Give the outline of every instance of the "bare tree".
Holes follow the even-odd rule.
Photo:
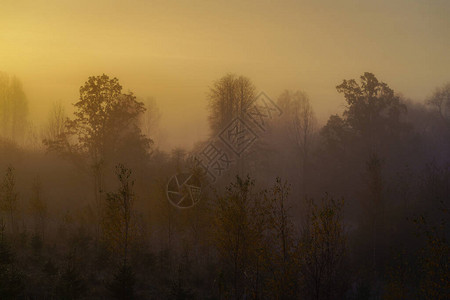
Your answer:
[[[450,83],[448,83],[443,86],[438,88],[437,88],[431,97],[426,100],[427,104],[431,106],[437,110],[440,116],[449,127],[450,125]]]
[[[135,195],[133,191],[134,181],[130,179],[132,171],[119,164],[116,168],[116,174],[120,182],[120,186],[117,192],[113,193],[107,193],[105,213],[103,220],[103,229],[105,233],[105,237],[112,246],[115,251],[121,253],[123,265],[127,264],[130,240],[131,240],[132,225],[133,207]]]
[[[288,133],[289,131],[289,136],[295,147],[299,156],[300,168],[301,188],[304,194],[307,188],[306,180],[309,169],[309,160],[313,145],[316,131],[316,126],[317,122],[311,105],[308,96],[304,93],[300,91],[292,92],[286,91],[278,98],[278,104],[285,113],[285,119],[284,126]]]
[[[12,167],[8,167],[4,178],[1,186],[0,203],[0,207],[2,212],[8,215],[10,222],[10,229],[12,234],[15,233],[15,216],[17,209],[18,194],[15,187],[16,183],[15,181],[14,170]]]
[[[51,110],[48,116],[47,123],[44,129],[43,138],[49,140],[55,140],[63,134],[65,129],[65,123],[67,118],[66,113],[61,101],[53,102]]]
[[[106,197],[106,205],[103,223],[104,236],[108,244],[112,246],[112,250],[121,257],[121,262],[114,279],[109,288],[115,299],[134,299],[134,293],[135,275],[128,261],[131,242],[135,232],[134,228],[136,224],[133,219],[133,207],[135,196],[133,189],[134,182],[131,178],[131,171],[119,163],[116,167],[116,174],[119,180],[120,184],[118,191],[113,193],[108,193]]]
[[[343,201],[337,201],[327,195],[323,200],[320,206],[311,201],[311,209],[304,226],[299,247],[299,251],[298,256],[300,260],[302,274],[305,281],[306,292],[310,299],[337,299],[343,297],[343,290],[341,285],[343,280],[342,273],[347,238],[344,229],[342,217]]]
[[[244,110],[247,108],[254,99],[255,95],[255,87],[249,78],[232,74],[228,74],[223,77],[214,83],[213,87],[210,88],[210,92],[208,97],[210,114],[209,117],[210,126],[213,135],[223,129],[234,117],[243,117]]]
[[[0,136],[15,141],[21,140],[24,135],[27,123],[28,107],[26,96],[23,90],[22,84],[19,79],[13,76],[12,77],[5,73],[0,73]]]
[[[298,282],[298,268],[295,262],[296,254],[295,244],[296,240],[293,223],[289,212],[288,199],[290,188],[287,182],[283,182],[278,177],[275,184],[270,190],[265,193],[265,197],[269,198],[270,206],[270,223],[271,233],[269,238],[270,242],[269,248],[271,249],[268,255],[272,272],[272,278],[269,280],[270,290],[277,299],[293,299],[297,291]]]
[[[146,108],[145,112],[141,115],[140,120],[140,124],[142,132],[146,137],[151,137],[155,144],[159,143],[161,141],[162,135],[159,125],[160,123],[162,114],[156,102],[153,98],[146,98],[143,102]]]
[[[223,262],[223,273],[228,274],[224,279],[228,279],[229,290],[233,292],[227,296],[240,300],[246,292],[250,292],[258,298],[260,287],[261,252],[262,246],[263,234],[267,226],[268,210],[265,199],[258,199],[251,193],[255,182],[248,177],[244,180],[237,176],[236,182],[229,185],[225,196],[217,198],[214,207],[214,216],[213,239],[216,247]]]

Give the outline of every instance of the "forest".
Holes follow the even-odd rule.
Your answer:
[[[450,132],[450,83],[436,88],[422,103],[410,101],[369,71],[336,83],[336,91],[345,106],[343,113],[332,114],[323,125],[317,119],[308,95],[301,90],[287,90],[280,95],[267,95],[246,76],[229,73],[211,80],[204,101],[208,108],[209,139],[196,141],[195,147],[162,150],[154,139],[159,121],[158,106],[123,88],[118,78],[102,74],[90,76],[82,83],[70,110],[59,102],[54,103],[42,128],[34,127],[28,120],[29,111],[24,87],[19,78],[5,73],[0,75],[0,299],[450,299],[449,268]]]

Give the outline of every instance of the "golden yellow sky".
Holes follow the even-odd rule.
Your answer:
[[[17,76],[22,80],[29,99],[31,115],[36,124],[47,113],[50,103],[59,99],[68,105],[77,101],[79,88],[90,75],[106,74],[118,77],[123,86],[141,97],[154,97],[162,111],[162,125],[165,129],[166,139],[161,146],[165,148],[191,143],[207,136],[206,95],[211,82],[229,72],[246,75],[252,79],[258,88],[275,98],[285,89],[301,89],[308,93],[319,118],[324,121],[329,114],[341,111],[344,101],[334,88],[345,78],[356,78],[365,71],[371,71],[397,91],[414,100],[421,101],[432,92],[434,88],[450,80],[450,1],[443,0],[321,1],[143,1],[42,1],[0,0],[0,70]]]

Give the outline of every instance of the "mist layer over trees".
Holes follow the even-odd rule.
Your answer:
[[[302,90],[287,90],[256,106],[260,92],[251,79],[241,75],[227,74],[220,78],[212,78],[205,102],[209,109],[210,140],[198,141],[194,149],[179,148],[163,152],[158,146],[158,122],[161,117],[155,101],[126,91],[117,79],[104,74],[87,78],[69,115],[60,102],[54,104],[43,127],[37,130],[28,120],[27,98],[18,78],[0,72],[0,299],[450,299],[449,273],[450,125],[450,84],[437,87],[430,98],[418,103],[406,99],[373,74],[366,72],[358,78],[337,82],[336,90],[346,103],[344,113],[330,116],[324,125],[317,121],[310,97]],[[198,200],[188,209],[169,201],[170,180],[177,174],[192,174],[201,188],[201,194],[188,194]],[[248,136],[239,135],[245,127],[255,136],[246,148],[239,148],[233,158],[215,146],[219,140],[233,135],[242,147]],[[198,159],[199,153],[210,160],[208,165]]]

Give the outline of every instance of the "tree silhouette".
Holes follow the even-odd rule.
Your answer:
[[[101,193],[104,188],[105,176],[104,171],[108,164],[117,159],[124,153],[124,149],[129,149],[133,152],[132,159],[139,159],[146,155],[151,144],[151,140],[142,135],[139,126],[139,117],[145,110],[143,103],[137,101],[133,93],[122,93],[122,88],[117,78],[110,79],[106,74],[100,76],[90,76],[88,80],[80,89],[80,100],[74,104],[76,111],[74,112],[75,118],[66,120],[64,133],[58,135],[57,140],[43,140],[49,150],[54,151],[73,161],[75,165],[92,174],[94,183],[94,193],[97,218],[101,216],[102,200]]]
[[[270,205],[270,216],[269,221],[270,231],[269,240],[271,244],[267,247],[271,250],[268,254],[272,278],[268,281],[270,289],[268,292],[272,294],[278,299],[293,299],[298,291],[298,285],[299,271],[296,254],[296,237],[294,229],[294,225],[291,218],[290,208],[288,205],[288,198],[290,190],[290,186],[287,182],[283,182],[279,177],[273,187],[264,194],[269,199]]]
[[[10,229],[11,233],[15,233],[15,215],[17,208],[18,194],[15,187],[16,183],[15,179],[14,170],[12,167],[7,167],[6,173],[1,186],[0,195],[0,208],[3,213],[7,214],[10,221]]]
[[[328,120],[326,125],[321,129],[321,135],[324,139],[327,148],[335,155],[344,152],[345,146],[348,142],[351,136],[351,130],[345,120],[338,115],[332,115]]]
[[[0,72],[0,136],[2,136],[13,141],[16,141],[24,135],[26,126],[27,124],[28,108],[27,100],[21,83],[18,78],[9,76],[5,73]]]
[[[261,262],[259,253],[263,247],[263,234],[268,225],[268,216],[269,212],[267,204],[264,198],[258,199],[252,193],[252,189],[254,185],[254,181],[249,178],[243,179],[237,176],[236,181],[228,186],[225,195],[216,199],[216,203],[214,209],[214,242],[217,249],[224,264],[225,279],[231,279],[230,283],[233,298],[238,299],[246,292],[251,292],[255,295],[258,295],[260,277],[259,270]]]
[[[327,195],[323,199],[320,206],[311,201],[311,208],[304,226],[299,247],[299,255],[302,275],[305,281],[306,292],[310,297],[310,299],[334,299],[342,297],[343,288],[342,283],[345,279],[342,276],[344,256],[346,251],[347,243],[347,239],[343,224],[342,215],[343,201],[335,200]]]
[[[55,102],[52,106],[51,110],[49,114],[46,126],[43,133],[44,139],[49,141],[56,140],[62,135],[64,134],[65,128],[65,123],[67,118],[65,110],[61,102]]]
[[[115,252],[120,254],[123,265],[127,265],[128,253],[132,230],[132,221],[134,197],[133,187],[134,185],[134,181],[130,179],[131,173],[132,171],[119,164],[116,168],[116,174],[120,182],[120,186],[117,192],[113,193],[108,193],[106,197],[106,202],[105,213],[103,221],[103,230],[105,234],[105,237],[112,247]]]
[[[447,83],[447,84],[441,87],[437,88],[431,97],[426,100],[427,104],[431,106],[437,110],[441,118],[445,120],[446,122],[450,122],[450,83]]]
[[[360,77],[360,85],[353,79],[344,81],[336,87],[338,92],[343,94],[347,103],[347,107],[343,114],[345,121],[357,136],[369,138],[373,144],[376,134],[394,132],[400,130],[400,115],[406,111],[406,106],[402,104],[399,97],[394,94],[394,92],[386,83],[378,81],[374,74],[366,72]]]
[[[286,91],[278,98],[278,104],[284,113],[284,127],[295,147],[300,159],[299,178],[301,178],[300,187],[305,195],[307,186],[306,180],[309,169],[309,162],[311,154],[317,122],[311,105],[308,96],[304,93],[300,91],[292,92]]]
[[[213,135],[224,129],[227,124],[234,118],[239,117],[244,117],[244,111],[254,99],[255,95],[255,87],[249,78],[232,74],[228,74],[215,82],[210,91],[208,98],[210,115],[209,116],[210,127]]]

